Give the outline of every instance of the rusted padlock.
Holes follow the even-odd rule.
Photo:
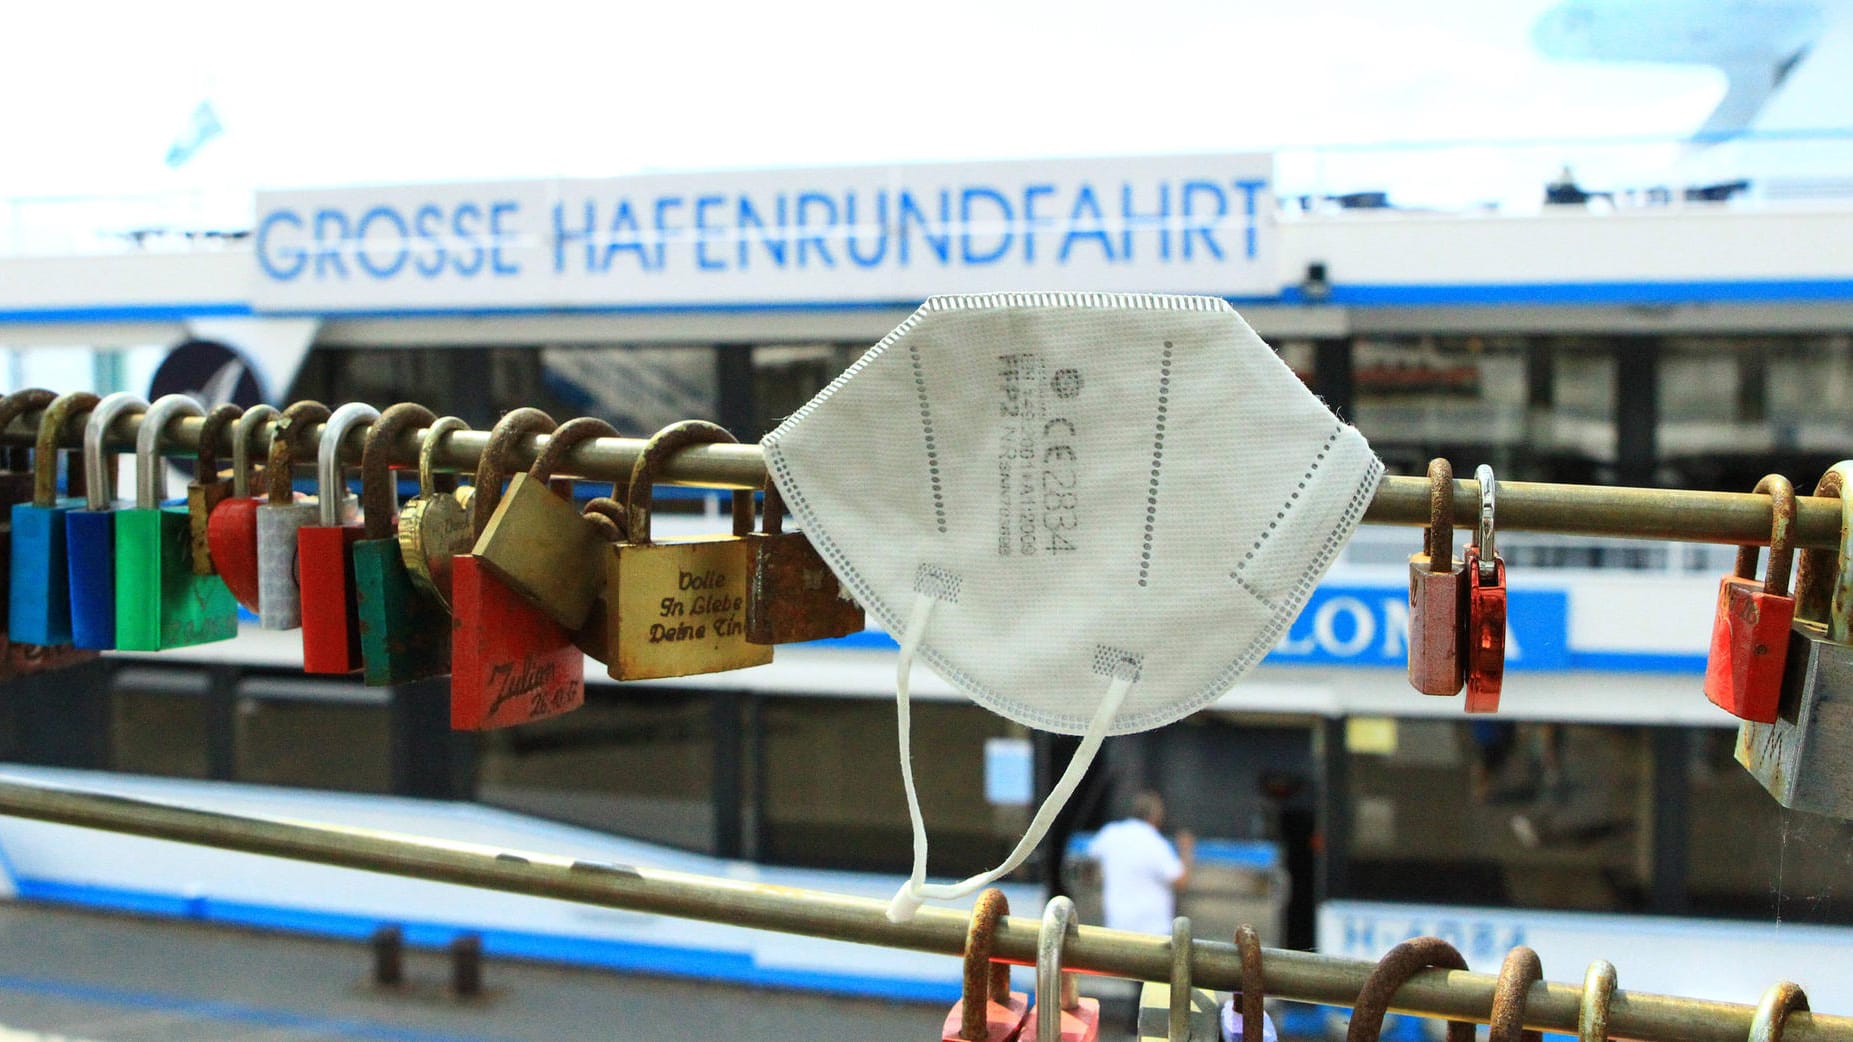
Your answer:
[[[1008,915],[1008,902],[1000,889],[988,888],[979,895],[971,914],[963,960],[962,998],[950,1010],[942,1027],[942,1042],[1012,1042],[1019,1038],[1029,1016],[1028,995],[1011,991],[1009,964],[992,961],[994,933],[999,920]]]
[[[301,627],[301,590],[298,557],[298,532],[303,526],[313,524],[318,516],[317,503],[298,500],[293,489],[293,469],[297,460],[314,452],[306,434],[314,425],[328,421],[331,412],[319,402],[305,401],[289,405],[276,424],[265,469],[269,496],[257,509],[257,546],[260,626],[265,629],[287,630]]]
[[[863,609],[854,601],[804,533],[783,531],[784,505],[777,487],[769,479],[764,490],[762,530],[745,536],[752,556],[746,611],[746,639],[753,644],[769,645],[836,638],[862,631],[866,625]]]
[[[257,543],[257,510],[264,498],[251,495],[253,468],[250,458],[251,444],[262,424],[278,419],[279,413],[273,406],[258,404],[245,411],[235,425],[233,447],[232,492],[212,509],[207,522],[207,537],[214,567],[241,606],[254,614],[259,612],[259,593]]]
[[[456,557],[469,554],[474,541],[470,510],[473,486],[458,488],[455,476],[436,472],[434,455],[450,433],[468,430],[468,425],[457,417],[447,416],[437,419],[426,432],[419,451],[419,493],[405,504],[400,513],[398,537],[404,564],[414,584],[430,594],[447,610],[452,604],[451,565]]]
[[[1754,492],[1769,495],[1773,514],[1767,580],[1755,580],[1758,549],[1754,545],[1739,548],[1733,573],[1721,580],[1703,687],[1707,699],[1741,719],[1762,723],[1775,723],[1796,600],[1788,594],[1793,551],[1789,540],[1798,507],[1791,482],[1780,474],[1770,474],[1759,482]]]
[[[581,627],[604,586],[603,555],[607,544],[594,523],[586,519],[574,503],[569,481],[549,487],[566,453],[581,442],[600,437],[617,437],[617,432],[608,422],[588,416],[568,421],[555,430],[527,472],[515,475],[471,552],[502,583],[538,607],[569,631]]]
[[[9,591],[8,630],[11,639],[42,647],[70,645],[72,641],[66,515],[84,504],[81,492],[83,468],[77,455],[70,458],[65,497],[57,496],[57,471],[66,427],[95,408],[101,400],[91,392],[69,392],[52,401],[42,417],[33,459],[34,481],[32,501],[12,508],[11,558],[19,566]]]
[[[199,575],[217,574],[211,556],[209,533],[210,516],[215,507],[234,493],[232,477],[221,473],[218,464],[218,452],[226,428],[242,416],[243,408],[227,402],[209,411],[201,425],[196,456],[195,478],[186,486],[190,533],[190,557],[192,570]]]
[[[1475,471],[1482,498],[1479,525],[1474,542],[1467,550],[1464,569],[1469,579],[1467,627],[1465,637],[1467,662],[1466,713],[1493,713],[1498,711],[1505,664],[1507,605],[1505,565],[1495,550],[1495,479],[1491,467],[1481,464]]]
[[[605,586],[589,610],[584,623],[572,633],[574,642],[587,656],[602,664],[609,664],[609,602],[612,591]],[[628,536],[628,513],[623,503],[611,497],[594,497],[586,502],[581,509],[582,514],[597,530],[602,541],[607,545],[622,543]]]
[[[607,548],[609,675],[618,680],[656,679],[737,669],[771,662],[772,648],[745,641],[744,611],[750,562],[744,537],[752,525],[752,493],[740,490],[733,494],[733,533],[654,543],[650,530],[652,490],[657,472],[677,452],[692,445],[734,442],[732,435],[712,423],[686,421],[664,428],[649,440],[633,467],[626,502],[630,529],[628,541]]]
[[[578,708],[584,701],[584,656],[563,627],[501,583],[471,554],[460,554],[452,563],[452,590],[454,601],[451,719],[454,730],[482,730],[505,727],[554,716]],[[472,521],[476,536],[486,526],[501,496],[506,459],[516,440],[524,435],[549,433],[556,428],[553,420],[540,410],[522,407],[507,414],[492,431],[477,472]]]
[[[1074,974],[1063,972],[1062,954],[1067,934],[1073,927],[1076,916],[1072,900],[1063,895],[1051,899],[1045,908],[1039,937],[1036,970],[1036,1003],[1029,1013],[1035,1024],[1037,1042],[1094,1042],[1099,1037],[1100,1012],[1098,999],[1079,997]]]
[[[301,618],[305,672],[315,674],[346,674],[362,667],[352,548],[364,534],[347,488],[341,456],[344,444],[353,428],[376,421],[380,413],[365,403],[348,403],[337,408],[322,429],[317,454],[317,524],[306,524],[297,531],[299,567],[302,596]]]
[[[1430,511],[1423,552],[1409,558],[1409,601],[1407,659],[1409,681],[1415,689],[1424,694],[1447,696],[1458,694],[1465,679],[1461,641],[1466,623],[1468,582],[1464,564],[1453,556],[1453,474],[1448,460],[1437,458],[1429,463]]]
[[[64,614],[68,638],[68,588],[63,566],[64,528],[54,494],[59,450],[56,444],[71,402],[44,389],[28,389],[0,398],[0,430],[23,414],[37,410],[41,413],[36,452],[24,449],[8,450],[7,471],[0,475],[0,497],[4,498],[6,524],[0,528],[0,593],[5,594],[9,617],[21,600],[38,605],[40,618],[49,614],[47,600],[53,573],[46,515],[57,518],[56,591],[67,605]],[[97,653],[59,644],[30,643],[0,626],[0,680],[54,670],[93,660]],[[10,572],[15,554],[20,555],[19,583],[24,589],[14,591]],[[16,530],[14,518],[29,517],[33,539]],[[46,488],[47,508],[36,506],[41,470]],[[81,468],[72,467],[72,474],[81,473]]]

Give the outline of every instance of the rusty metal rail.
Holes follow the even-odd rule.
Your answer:
[[[889,923],[884,901],[640,867],[593,862],[332,825],[237,816],[133,798],[0,780],[0,814],[593,905],[954,956],[962,953],[968,926],[965,913],[928,907],[907,924]],[[1740,1042],[1751,1035],[1752,1006],[1616,990],[1610,1004],[1610,1036],[1667,1042]],[[1339,1006],[1353,1005],[1374,964],[1296,951],[1268,949],[1262,958],[1265,993],[1281,998]],[[1141,980],[1170,981],[1173,965],[1169,938],[1082,926],[1065,946],[1064,963],[1071,970]],[[1389,1006],[1403,1013],[1488,1023],[1498,978],[1470,972],[1432,970],[1419,973],[1395,991]],[[1530,987],[1523,1015],[1525,1028],[1576,1033],[1582,993],[1581,986],[1540,981]],[[1240,955],[1233,944],[1198,940],[1192,946],[1192,974],[1197,986],[1232,991],[1242,982]],[[1040,924],[1035,918],[1004,918],[994,934],[994,956],[1002,961],[1034,965]],[[1853,1018],[1797,1012],[1782,1033],[1786,1042],[1853,1042]]]
[[[1500,481],[1498,524],[1502,530],[1642,538],[1672,541],[1767,545],[1771,524],[1770,498],[1757,494]],[[676,455],[662,470],[665,483],[730,489],[762,487],[766,472],[758,446],[748,445],[696,445]],[[645,440],[638,438],[602,438],[583,442],[565,454],[559,474],[593,480],[626,480]],[[1393,476],[1384,479],[1363,519],[1368,523],[1419,526],[1428,523],[1429,487],[1426,478]],[[1801,495],[1794,540],[1801,547],[1830,548],[1837,544],[1841,516],[1837,500]],[[450,435],[434,455],[439,468],[472,471],[489,437],[486,431],[465,431]],[[172,425],[163,451],[186,456],[196,451],[202,420],[189,418]],[[1455,522],[1465,527],[1477,521],[1479,494],[1477,481],[1455,481]],[[36,433],[39,413],[26,413],[0,433],[0,441],[30,445]],[[105,440],[110,447],[132,451],[141,416],[119,418]],[[423,429],[404,434],[390,452],[395,463],[415,465]],[[547,440],[545,436],[527,436],[515,446],[514,464],[527,467]],[[345,458],[359,460],[365,429],[357,429],[344,444]],[[269,423],[254,428],[254,458],[262,459],[269,439]],[[74,422],[67,445],[78,448],[82,425]],[[232,430],[228,424],[220,458],[229,458]],[[1797,489],[1812,489],[1812,477],[1799,475]],[[319,438],[319,426],[308,431],[311,438]]]

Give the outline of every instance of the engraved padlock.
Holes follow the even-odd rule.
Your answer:
[[[570,483],[561,483],[558,492],[549,486],[566,453],[581,442],[600,437],[616,438],[617,432],[607,421],[583,416],[561,425],[550,437],[529,470],[514,477],[471,552],[498,579],[570,631],[581,627],[604,586],[603,555],[607,543],[596,525],[585,518],[573,500]]]
[[[162,488],[168,465],[160,450],[164,433],[176,419],[203,416],[201,406],[188,395],[174,394],[160,397],[145,413],[136,441],[137,492],[135,506],[115,513],[116,561],[116,648],[123,650],[155,651],[230,639],[236,635],[236,603],[230,592],[216,575],[202,575],[193,570],[191,513],[185,506],[163,507]]]
[[[1853,606],[1853,500],[1845,488],[1853,476],[1853,460],[1835,464],[1816,485],[1814,496],[1841,498],[1842,516],[1838,550],[1808,550],[1801,555],[1796,584],[1796,617],[1792,624],[1776,720],[1771,723],[1741,723],[1735,756],[1784,807],[1853,820],[1853,761],[1847,754],[1853,747]]]
[[[963,959],[963,977],[960,1000],[950,1010],[942,1026],[942,1042],[1013,1042],[1020,1037],[1029,1016],[1028,995],[1011,990],[1009,964],[992,961],[995,928],[1001,919],[1008,915],[1008,903],[1001,889],[988,888],[978,896],[971,914]]]
[[[389,458],[395,443],[409,431],[432,428],[438,421],[429,409],[414,403],[401,403],[388,407],[367,432],[362,457],[363,538],[352,545],[353,567],[364,683],[375,687],[444,675],[450,671],[451,623],[448,611],[429,593],[414,584],[404,562],[394,518],[397,479]]]
[[[85,509],[70,511],[65,517],[73,644],[84,649],[109,650],[115,647],[116,602],[115,597],[115,511],[114,484],[118,467],[117,454],[104,451],[111,427],[121,416],[146,412],[146,400],[123,391],[105,397],[92,412],[84,432],[84,461],[87,491]]]
[[[222,473],[218,464],[218,451],[225,438],[225,430],[242,416],[244,410],[236,404],[224,403],[207,412],[200,429],[194,479],[186,486],[191,546],[190,550],[191,566],[198,575],[217,574],[211,556],[209,533],[210,516],[215,507],[234,493],[234,482],[229,474]]]
[[[1424,550],[1409,558],[1409,598],[1407,660],[1409,682],[1423,694],[1446,696],[1458,694],[1465,680],[1461,641],[1466,629],[1468,580],[1464,563],[1454,557],[1453,536],[1454,487],[1451,466],[1447,460],[1438,458],[1429,463],[1430,511]]]
[[[626,498],[629,540],[606,549],[606,580],[609,614],[609,675],[618,680],[654,679],[724,671],[771,662],[773,648],[745,640],[744,611],[750,562],[745,535],[752,527],[752,493],[743,489],[732,494],[733,533],[655,542],[650,532],[654,478],[671,455],[693,445],[735,442],[731,434],[710,422],[686,421],[665,427],[648,441],[633,467]]]
[[[1504,562],[1496,552],[1494,511],[1496,482],[1491,467],[1482,464],[1475,469],[1482,503],[1475,540],[1466,552],[1464,570],[1468,577],[1468,608],[1464,644],[1466,660],[1466,713],[1494,713],[1498,710],[1504,675],[1507,619],[1506,572]]]
[[[752,556],[746,611],[746,638],[750,643],[770,645],[836,638],[863,631],[867,622],[862,608],[856,603],[804,533],[783,531],[784,504],[777,486],[768,480],[764,492],[762,530],[745,536]]]
[[[563,627],[496,579],[472,554],[459,554],[452,563],[453,622],[451,724],[455,730],[483,730],[510,726],[557,715],[578,708],[584,701],[584,656]],[[501,496],[507,458],[518,438],[554,431],[556,423],[541,410],[524,408],[507,413],[492,431],[478,469],[472,511],[473,534],[480,535]]]
[[[257,537],[257,510],[265,497],[253,497],[251,491],[254,467],[251,461],[251,445],[264,424],[276,420],[280,414],[274,407],[260,403],[247,409],[236,423],[233,438],[232,492],[213,507],[207,520],[207,538],[213,566],[241,606],[254,614],[260,612]]]
[[[11,558],[18,565],[8,596],[8,628],[10,639],[40,646],[68,646],[71,638],[66,514],[84,504],[75,491],[82,469],[78,456],[70,457],[70,481],[66,497],[58,497],[57,479],[60,445],[70,424],[92,411],[101,401],[91,392],[72,392],[59,397],[48,406],[41,420],[34,455],[34,482],[32,502],[12,507]]]
[[[342,456],[344,445],[354,428],[378,420],[379,412],[365,403],[348,403],[335,410],[322,429],[317,452],[317,523],[304,525],[297,531],[304,671],[313,674],[345,674],[361,669],[359,622],[354,581],[352,547],[364,534],[346,484]]]
[[[316,502],[298,500],[293,490],[293,472],[297,459],[312,457],[315,447],[308,440],[308,432],[331,417],[328,408],[317,401],[301,401],[288,406],[276,423],[266,464],[267,498],[256,510],[256,528],[260,624],[263,629],[284,630],[301,626],[301,594],[298,535],[302,526],[314,524],[320,511]]]
[[[474,486],[459,487],[454,475],[438,473],[435,468],[435,454],[451,433],[470,429],[466,423],[454,415],[439,418],[427,431],[419,449],[419,493],[406,503],[400,513],[398,535],[403,561],[412,581],[448,610],[452,604],[451,564],[456,557],[469,554],[475,539],[470,512]]]
[[[1740,547],[1733,572],[1721,581],[1703,685],[1707,699],[1741,719],[1772,724],[1776,719],[1795,603],[1788,591],[1792,556],[1790,536],[1796,513],[1796,500],[1791,483],[1780,474],[1770,474],[1758,482],[1754,492],[1771,496],[1772,524],[1767,580],[1755,579],[1758,550],[1754,544]]]

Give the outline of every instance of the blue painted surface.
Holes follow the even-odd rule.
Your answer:
[[[16,879],[19,899],[360,940],[367,938],[376,927],[390,922],[403,927],[408,945],[438,948],[463,932],[479,934],[485,954],[600,967],[605,969],[833,994],[949,1004],[959,999],[959,981],[895,978],[760,966],[749,952],[663,946],[629,941],[472,927],[448,923],[390,920],[351,914],[142,891],[30,877]]]

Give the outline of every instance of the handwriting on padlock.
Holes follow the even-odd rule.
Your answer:
[[[537,715],[550,715],[568,708],[575,700],[575,692],[572,678],[564,676],[554,662],[543,662],[530,655],[517,662],[507,661],[494,664],[489,675],[489,682],[495,693],[487,714],[492,718],[506,702],[526,697],[529,701],[529,713]]]
[[[699,573],[679,570],[678,589],[682,591],[719,590],[714,593],[700,593],[690,599],[674,596],[661,598],[658,614],[663,618],[708,618],[698,622],[685,622],[671,626],[656,622],[651,625],[648,640],[652,643],[707,639],[711,634],[717,637],[739,636],[745,627],[739,615],[744,609],[744,597],[731,588],[727,573],[710,569]]]

